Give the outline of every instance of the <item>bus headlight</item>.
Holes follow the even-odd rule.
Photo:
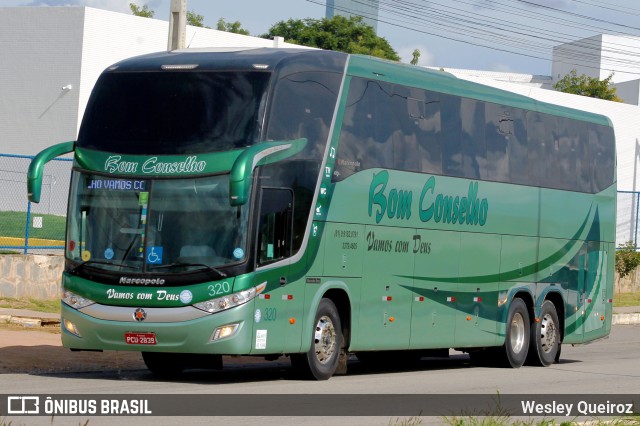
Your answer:
[[[198,303],[192,305],[193,306],[206,312],[215,313],[223,311],[246,303],[254,298],[262,292],[266,287],[266,282],[264,282],[259,285],[243,291]]]
[[[80,309],[87,306],[95,303],[95,301],[78,295],[72,292],[67,290],[63,290],[62,301],[69,306],[75,309]]]

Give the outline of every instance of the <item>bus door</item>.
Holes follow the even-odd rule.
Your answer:
[[[606,269],[608,264],[607,251],[602,249],[602,243],[595,241],[590,241],[585,243],[578,253],[570,263],[560,270],[569,271],[563,275],[568,282],[566,327],[567,343],[579,343],[589,339],[591,332],[596,337],[601,335],[607,316],[607,280]]]
[[[302,318],[301,306],[304,300],[304,285],[294,285],[289,276],[290,266],[286,263],[291,254],[293,213],[293,190],[286,188],[262,188],[258,221],[256,261],[258,270],[256,284],[267,280],[267,291],[256,299],[254,317],[254,341],[252,347],[252,354],[292,351],[299,350],[301,343],[301,334],[302,320],[290,323],[289,318]],[[267,266],[279,262],[278,266],[273,268]]]
[[[460,250],[461,234],[457,232],[428,230],[417,230],[412,238],[412,245],[411,249],[415,256],[414,275],[414,285],[412,301],[411,337],[410,349],[429,348],[444,348],[453,347],[456,327],[456,318],[458,291],[458,282],[460,263]]]
[[[415,229],[377,226],[367,226],[365,230],[364,253],[361,296],[357,332],[351,347],[360,350],[376,350],[409,349],[412,298],[414,258],[411,244]]]

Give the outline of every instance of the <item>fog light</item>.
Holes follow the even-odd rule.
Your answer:
[[[211,341],[214,341],[228,337],[229,337],[235,334],[240,324],[234,323],[236,324],[230,324],[216,328],[212,336]]]
[[[63,323],[65,330],[79,337],[82,337],[77,328],[75,324],[70,321],[64,318]]]

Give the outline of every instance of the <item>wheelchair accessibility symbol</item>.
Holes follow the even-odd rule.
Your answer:
[[[150,264],[162,264],[163,247],[159,246],[150,246],[148,247],[147,248],[147,263]]]

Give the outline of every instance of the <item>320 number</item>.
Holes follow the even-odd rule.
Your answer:
[[[212,284],[208,286],[209,294],[209,296],[215,296],[221,294],[226,294],[230,292],[230,284],[227,282],[221,282],[223,283],[218,283]]]

